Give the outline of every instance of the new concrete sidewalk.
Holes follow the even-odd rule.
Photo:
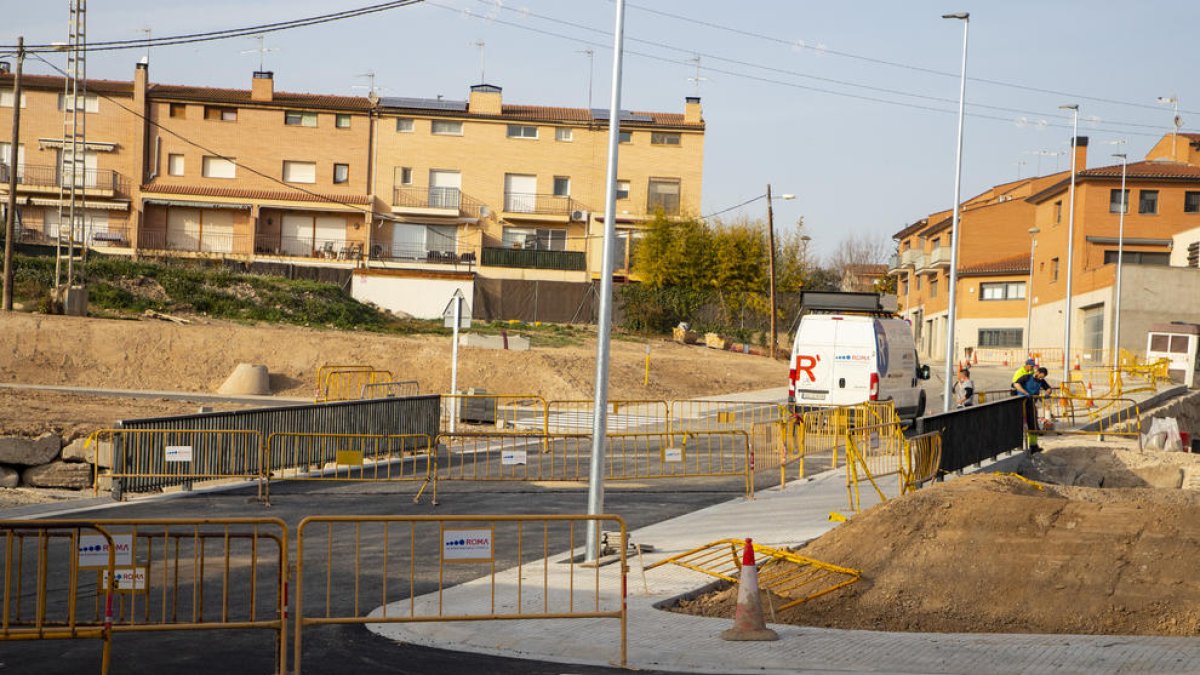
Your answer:
[[[714,578],[673,565],[642,571],[644,565],[718,539],[753,537],[757,543],[782,547],[798,545],[833,528],[829,512],[847,508],[845,477],[841,471],[832,471],[776,489],[760,492],[755,500],[736,499],[631,532],[632,541],[655,546],[655,552],[628,560],[628,666],[638,669],[715,673],[877,672],[908,673],[1200,673],[1200,640],[1185,638],[1051,635],[923,634],[840,630],[777,625],[778,643],[724,642],[717,636],[732,622],[667,612],[654,605],[705,586]],[[394,640],[432,647],[565,663],[604,665],[617,662],[619,637],[617,621],[608,619],[373,624],[370,629]],[[491,579],[485,578],[443,591],[441,602],[458,612],[489,614]],[[549,581],[551,598],[566,593],[570,583],[580,586],[578,566],[573,579],[566,571],[571,566],[550,564]],[[529,568],[496,574],[497,586],[515,586],[519,575],[528,580],[533,573]],[[620,588],[614,565],[601,568],[601,588]],[[408,612],[408,600],[389,606],[389,615]],[[619,603],[619,593],[601,591],[601,603]],[[541,610],[540,596],[526,595],[532,612]],[[439,599],[435,595],[419,598],[417,606],[433,606]]]

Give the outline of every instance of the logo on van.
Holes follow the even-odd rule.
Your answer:
[[[797,374],[797,378],[799,381],[799,374],[803,372],[807,374],[809,382],[815,383],[816,379],[813,371],[816,365],[819,360],[819,356],[804,355],[797,355],[797,364],[796,368]]]
[[[887,376],[889,363],[888,351],[888,342],[882,321],[875,321],[874,325],[877,355],[877,368],[879,376],[882,378]]]

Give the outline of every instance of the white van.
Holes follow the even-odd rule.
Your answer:
[[[919,363],[910,326],[905,320],[878,315],[845,313],[825,314],[805,314],[800,320],[791,356],[789,379],[789,402],[801,406],[823,406],[857,404],[866,401],[894,400],[897,413],[902,419],[914,419],[925,414],[926,396],[918,381],[929,378],[929,368]]]

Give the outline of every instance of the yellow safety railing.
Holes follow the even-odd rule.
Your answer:
[[[892,475],[898,476],[898,493],[902,494],[936,475],[937,466],[940,462],[940,441],[921,441],[915,450],[904,436],[902,424],[896,422],[850,427],[845,434],[847,485],[850,508],[856,512],[861,510],[860,484],[865,481],[870,483],[882,502],[888,498],[876,479]],[[937,452],[937,462],[929,455]]]
[[[304,518],[297,528],[297,558],[295,592],[294,674],[300,675],[304,656],[304,638],[322,626],[344,624],[566,619],[614,619],[618,623],[613,634],[591,628],[593,640],[613,639],[619,667],[626,664],[627,643],[626,620],[627,535],[624,520],[614,515],[485,515],[477,516],[320,516]],[[584,566],[581,557],[589,528],[605,528],[615,533],[618,544],[609,554],[615,564]],[[470,577],[477,580],[457,589],[450,587]]]
[[[740,430],[750,432],[758,426],[765,424],[773,424],[781,419],[781,407],[778,403],[725,400],[674,400],[669,402],[670,414],[670,431],[717,431]]]
[[[806,411],[801,416],[802,435],[797,437],[802,446],[801,454],[805,457],[819,457],[827,454],[830,460],[830,468],[837,468],[839,451],[844,447],[845,433],[852,427],[886,423],[900,424],[893,401],[880,401],[851,405],[830,407]]]
[[[359,399],[364,400],[379,398],[396,398],[414,396],[419,396],[420,392],[419,380],[407,380],[405,381],[381,382],[363,384],[360,391]]]
[[[219,480],[255,480],[259,482],[259,500],[266,500],[262,433],[251,430],[228,430],[122,429],[97,429],[85,439],[84,448],[90,450],[93,470],[93,493],[98,494],[102,481],[122,481],[123,491],[149,491],[171,486],[190,486],[196,482]]]
[[[550,430],[548,420],[548,402],[537,394],[441,394],[441,414],[439,430],[443,432],[468,431],[511,431],[515,433],[527,433],[531,432],[546,433]]]
[[[334,371],[339,371],[346,372],[354,370],[368,372],[376,370],[373,366],[357,364],[324,364],[316,369],[314,397],[320,398],[327,385],[327,379],[330,373]]]
[[[434,479],[433,445],[427,434],[398,434],[390,435],[277,432],[267,438],[268,495],[271,480],[339,482],[386,482],[421,481],[421,486],[414,498],[417,503],[425,489]]]
[[[1136,438],[1140,449],[1142,431],[1140,406],[1131,398],[1106,398],[1080,399],[1063,396],[1050,396],[1037,399],[1038,424],[1039,430],[1031,433],[1038,435],[1096,435],[1101,441],[1106,436],[1131,437]]]
[[[364,388],[375,385],[395,382],[392,372],[385,370],[365,369],[358,367],[341,369],[331,369],[324,372],[324,380],[318,391],[315,402],[329,402],[359,400],[363,397]]]
[[[606,430],[610,432],[667,430],[670,418],[670,406],[666,400],[609,400],[607,407],[608,416]],[[553,432],[591,431],[594,412],[594,401],[582,399],[548,401],[548,431]]]
[[[862,571],[828,563],[800,555],[792,551],[751,543],[756,555],[759,585],[761,589],[789,600],[774,610],[782,611],[860,581]],[[645,567],[646,572],[669,563],[733,583],[740,577],[743,540],[724,539],[663,559]]]
[[[113,590],[99,579],[115,579],[116,548],[112,535],[101,526],[85,521],[45,520],[18,521],[0,521],[0,536],[4,540],[2,607],[0,618],[0,642],[72,639],[98,639],[102,641],[101,674],[109,673],[111,647]],[[103,609],[98,621],[89,621],[83,614],[84,601],[90,594]],[[95,576],[83,573],[88,569],[95,570]]]
[[[919,435],[906,439],[904,447],[904,457],[901,469],[901,494],[914,491],[937,477],[941,462],[943,446],[941,432],[932,432]]]

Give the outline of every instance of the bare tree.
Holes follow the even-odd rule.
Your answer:
[[[875,281],[887,272],[880,270],[892,248],[891,241],[882,236],[872,236],[864,234],[851,234],[842,240],[833,254],[829,257],[828,266],[842,276],[841,286],[843,291],[877,291]]]

